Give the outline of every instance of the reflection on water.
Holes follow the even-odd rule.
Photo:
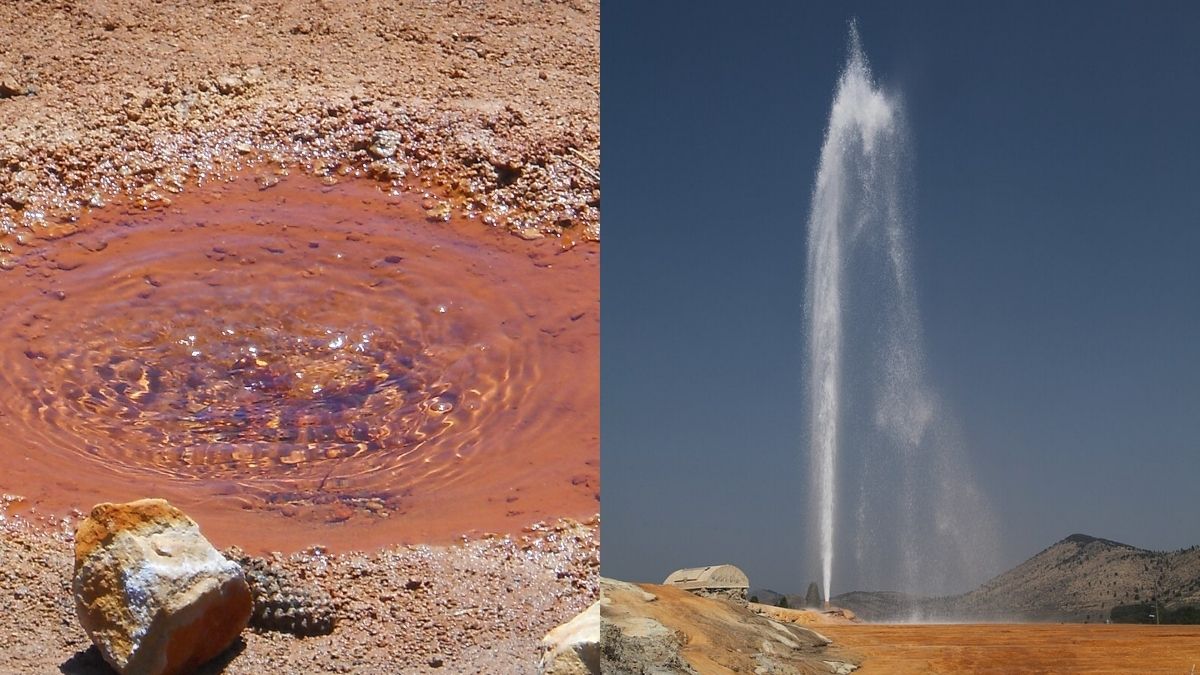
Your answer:
[[[543,461],[552,475],[567,457],[576,474],[560,476],[569,493],[580,493],[577,471],[587,471],[593,494],[574,497],[592,511],[598,443],[598,328],[597,305],[595,250],[565,250],[552,242],[518,245],[474,222],[456,227],[426,222],[366,185],[341,186],[333,191],[293,179],[260,194],[248,181],[221,186],[161,213],[105,212],[77,235],[20,249],[21,265],[1,274],[0,348],[5,365],[0,384],[0,467],[26,457],[48,475],[70,470],[119,485],[180,489],[255,509],[327,508],[316,522],[347,520],[346,505],[374,518],[408,510],[423,499],[466,508],[473,483],[483,492],[545,481],[529,468]],[[480,495],[474,501],[495,502],[495,494]]]

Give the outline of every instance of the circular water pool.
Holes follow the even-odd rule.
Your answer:
[[[352,181],[329,187],[306,178],[290,178],[266,190],[245,178],[203,185],[154,212],[113,208],[96,211],[71,236],[16,247],[14,265],[0,276],[0,486],[52,509],[87,508],[94,501],[165,495],[193,514],[216,538],[281,549],[314,544],[354,547],[403,541],[444,541],[469,532],[512,531],[541,518],[594,513],[598,507],[598,245],[564,247],[559,240],[523,241],[473,222],[429,222],[413,196],[383,194],[373,182]]]

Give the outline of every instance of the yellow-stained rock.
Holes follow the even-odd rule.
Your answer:
[[[543,675],[599,675],[601,671],[600,666],[600,603],[598,601],[569,621],[554,628],[543,638],[541,643],[543,652],[538,671]]]
[[[73,592],[79,621],[108,663],[122,675],[170,675],[189,672],[224,651],[247,625],[251,611],[251,595],[240,567],[222,556],[203,536],[194,521],[162,499],[146,499],[123,504],[98,504],[76,530]]]

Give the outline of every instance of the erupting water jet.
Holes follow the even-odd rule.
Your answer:
[[[811,470],[824,598],[831,599],[838,510],[839,467],[854,466],[862,485],[858,501],[856,559],[861,574],[870,556],[887,561],[876,568],[888,568],[877,583],[896,583],[889,576],[897,558],[902,565],[900,582],[910,591],[922,584],[946,584],[954,573],[966,573],[965,557],[980,551],[979,541],[990,543],[989,517],[958,453],[951,422],[939,417],[936,396],[925,383],[921,335],[909,256],[904,181],[908,167],[906,130],[899,100],[875,84],[855,25],[851,23],[848,61],[837,83],[819,163],[809,216],[806,293],[808,329],[808,388]],[[888,519],[894,550],[881,552],[887,538],[870,530]],[[861,455],[845,466],[838,455],[852,448]]]

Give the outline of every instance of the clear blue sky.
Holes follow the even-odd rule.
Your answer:
[[[903,97],[915,152],[912,240],[930,383],[950,406],[1001,531],[994,573],[1077,531],[1151,548],[1176,548],[1200,543],[1200,39],[1200,4],[1192,2],[1118,3],[653,3],[604,1],[602,19],[603,249],[602,286],[602,574],[656,582],[680,566],[732,561],[747,570],[754,585],[799,593],[817,575],[809,532],[802,322],[806,222],[812,185],[835,83],[846,56],[847,21],[855,16],[877,80]]]

